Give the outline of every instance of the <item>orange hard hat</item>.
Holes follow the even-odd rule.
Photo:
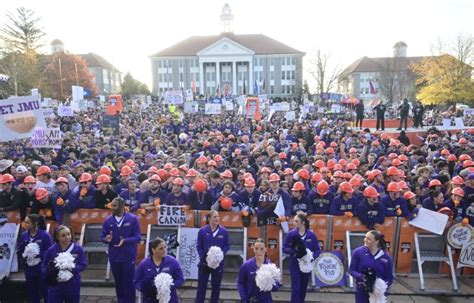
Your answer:
[[[36,179],[32,176],[26,176],[23,181],[23,183],[31,183],[36,184]]]
[[[349,163],[347,166],[347,170],[356,170],[357,168],[357,166],[353,163]]]
[[[452,210],[448,207],[443,207],[436,212],[440,213],[450,216],[448,217],[452,217],[454,214]]]
[[[269,177],[269,182],[275,182],[280,181],[280,176],[278,174],[274,173],[272,173]]]
[[[395,167],[402,165],[401,159],[400,161],[397,157],[396,159],[393,159],[392,162],[392,166],[396,166]]]
[[[453,162],[457,161],[457,159],[456,155],[452,154],[450,154],[447,158],[447,159],[449,162]]]
[[[388,139],[389,137],[387,133],[382,133],[380,136],[381,139],[384,140]]]
[[[341,172],[343,171],[335,171],[333,175],[333,178],[343,178],[344,176],[345,175]]]
[[[321,181],[323,177],[322,174],[318,173],[316,173],[311,177],[311,181],[314,182],[319,182]]]
[[[459,140],[459,144],[467,144],[468,142],[466,138],[460,138]]]
[[[335,164],[333,170],[337,170],[335,171],[340,170],[342,171],[343,168],[342,165],[338,164]]]
[[[344,172],[346,173],[343,173],[343,178],[349,181],[352,177],[352,174],[348,172]]]
[[[102,174],[97,177],[96,183],[97,185],[105,183],[111,183],[111,180],[109,176],[105,174]]]
[[[400,143],[400,141],[396,140],[392,140],[389,145],[389,147],[397,147]]]
[[[263,173],[271,173],[271,170],[267,167],[262,167],[260,171],[261,175]]]
[[[399,181],[398,184],[401,190],[408,189],[409,189],[409,188],[406,182],[404,181]]]
[[[327,153],[325,154],[333,154],[334,153],[334,149],[330,147],[328,148],[327,148],[325,152]]]
[[[300,169],[297,173],[299,177],[306,180],[310,179],[310,175],[307,169]]]
[[[346,181],[345,181],[341,183],[339,187],[339,191],[347,193],[353,193],[353,189],[350,183]]]
[[[338,164],[342,166],[343,167],[347,165],[347,161],[344,159],[340,159],[338,162]]]
[[[467,160],[472,160],[470,156],[467,154],[461,154],[459,157],[459,161],[462,161],[460,162]]]
[[[389,159],[392,160],[397,158],[398,157],[396,153],[390,153],[388,156]]]
[[[394,166],[392,166],[388,168],[387,171],[387,176],[397,176],[398,174],[398,169]]]
[[[107,166],[103,166],[99,169],[99,173],[98,171],[99,175],[100,175],[104,174],[110,176],[112,175],[112,173],[111,169]]]
[[[15,181],[15,178],[10,174],[5,174],[2,176],[0,176],[0,184],[3,184],[13,182]]]
[[[160,182],[162,181],[159,175],[157,174],[152,175],[148,180],[151,181],[156,181]]]
[[[47,174],[51,173],[51,169],[47,166],[44,165],[39,167],[36,173],[37,176],[45,174]]]
[[[253,178],[253,175],[249,172],[247,172],[243,174],[242,179],[244,180],[251,177]]]
[[[373,178],[374,178],[379,175],[383,173],[378,169],[374,169],[374,171],[373,169],[371,173],[372,177]]]
[[[64,183],[69,184],[68,180],[64,177],[58,177],[60,178],[56,179],[55,184],[62,183]]]
[[[294,173],[294,171],[290,168],[286,168],[283,173],[285,175],[293,175]]]
[[[451,179],[452,184],[457,185],[463,185],[464,183],[464,182],[463,178],[459,176],[456,176],[452,178],[452,181]]]
[[[184,164],[182,166],[181,164],[178,168],[183,171],[186,172],[190,169],[189,168],[188,165]]]
[[[213,160],[209,160],[207,163],[207,166],[217,167],[217,163]]]
[[[79,180],[80,183],[85,182],[92,181],[92,178],[91,174],[87,173],[82,173]]]
[[[132,174],[132,169],[128,166],[123,166],[121,170],[120,176],[128,176]]]
[[[434,179],[430,181],[428,187],[430,188],[436,186],[442,186],[442,184],[439,180],[435,179]]]
[[[158,173],[158,171],[157,167],[153,166],[151,166],[147,171],[147,173],[154,173],[154,174]]]
[[[256,185],[256,184],[255,180],[251,177],[247,178],[246,177],[244,184],[245,187],[252,187]]]
[[[285,152],[280,152],[279,155],[279,159],[287,159],[287,156]]]
[[[442,149],[440,153],[443,157],[444,156],[450,155],[450,151],[446,149]]]
[[[353,177],[352,177],[349,182],[351,186],[356,187],[357,187],[361,185],[361,182],[359,178]]]
[[[175,178],[172,182],[173,186],[174,185],[184,186],[184,182],[183,179],[178,177],[179,178]]]
[[[169,173],[164,169],[159,169],[157,172],[158,176],[160,177],[162,181],[166,181],[169,177]]]
[[[218,200],[220,200],[220,206],[225,210],[230,210],[232,207],[232,203],[233,205],[232,199],[231,199],[227,197],[222,197]]]
[[[205,156],[201,156],[196,160],[197,164],[205,164],[209,161],[208,160]]]
[[[414,192],[408,191],[406,192],[405,192],[403,196],[405,200],[409,200],[417,196],[415,195],[417,194],[412,193]]]
[[[194,189],[198,192],[202,192],[206,191],[207,187],[207,182],[203,179],[199,178],[194,181]]]
[[[127,161],[126,159],[125,165],[131,167],[131,168],[135,166],[135,162],[133,160],[129,159]]]
[[[324,180],[320,182],[319,182],[317,186],[317,193],[322,196],[326,195],[328,193],[329,189],[329,184]]]
[[[380,195],[377,190],[373,187],[371,186],[369,186],[364,190],[363,195],[366,197],[371,198],[375,198],[380,196]]]
[[[296,182],[293,186],[292,191],[304,191],[305,189],[305,187],[303,183],[301,182]]]
[[[178,168],[172,168],[169,172],[170,176],[175,177],[176,177],[180,176],[180,172]]]
[[[462,188],[458,187],[453,189],[452,188],[451,194],[456,195],[463,197],[464,197],[464,190]]]
[[[337,143],[333,141],[333,142],[330,143],[330,147],[335,148],[339,145]]]
[[[316,160],[313,164],[313,166],[319,169],[323,168],[325,165],[324,161],[320,160]]]
[[[349,151],[350,154],[355,153],[357,153],[358,152],[356,148],[350,148]]]
[[[195,177],[199,174],[198,173],[195,169],[192,168],[188,170],[186,174],[186,177]]]
[[[407,156],[402,154],[403,155],[399,155],[398,158],[400,161],[404,162],[408,161],[408,157]]]
[[[329,169],[333,169],[336,163],[337,162],[333,159],[331,159],[327,161],[327,166]]]
[[[233,178],[233,175],[231,171],[229,170],[225,170],[222,174],[221,172],[221,177],[224,178]]]
[[[218,162],[219,161],[223,161],[223,157],[221,155],[218,155],[214,156],[214,161]]]
[[[474,162],[471,160],[467,160],[463,161],[463,168],[465,168],[469,167],[474,166]]]
[[[172,169],[173,167],[174,169],[174,164],[167,162],[169,163],[166,163],[163,167],[164,169],[168,171]]]
[[[398,169],[398,176],[401,178],[405,179],[406,178],[405,173],[404,171],[400,169],[399,171]]]
[[[390,182],[387,187],[387,191],[390,192],[400,192],[400,188],[398,184],[399,183],[394,182]]]
[[[358,159],[354,159],[350,162],[353,164],[357,167],[360,165],[360,160]]]
[[[45,198],[49,195],[47,190],[44,188],[37,188],[35,192],[35,196],[36,200],[41,200]]]

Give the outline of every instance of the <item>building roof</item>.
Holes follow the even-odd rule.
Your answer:
[[[401,41],[398,42],[394,44],[396,45],[393,46],[394,48],[399,47],[407,47],[407,44],[405,42]]]
[[[120,73],[121,72],[110,63],[102,57],[94,53],[89,53],[87,54],[82,54],[78,55],[80,56],[85,60],[86,60],[88,67],[101,67],[106,69],[113,70],[116,72]]]
[[[304,55],[305,53],[297,50],[271,38],[262,34],[250,34],[244,35],[229,33],[221,33],[223,34],[210,36],[193,36],[175,44],[151,56],[152,57],[162,57],[185,56],[196,56],[198,52],[221,39],[226,37],[238,43],[255,52],[255,54],[297,54]]]
[[[419,56],[421,57],[387,57],[375,58],[363,57],[357,60],[350,65],[341,73],[341,77],[349,75],[356,72],[382,72],[387,67],[395,68],[399,70],[407,70],[412,63],[418,63],[423,59],[428,57]]]
[[[58,39],[54,39],[50,44],[51,45],[55,45],[62,44],[63,46],[63,42],[62,41]]]

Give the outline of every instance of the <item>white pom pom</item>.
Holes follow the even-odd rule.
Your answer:
[[[386,282],[380,278],[377,278],[374,284],[373,291],[373,293],[369,293],[369,299],[370,303],[386,303],[387,299],[385,295],[388,286]]]
[[[154,280],[154,284],[157,290],[157,300],[161,303],[167,303],[170,301],[171,295],[171,286],[174,285],[173,278],[167,273],[161,273],[157,275],[156,276]]]
[[[57,277],[58,282],[66,282],[70,280],[73,276],[73,274],[68,270],[60,270],[58,274],[58,279]]]
[[[298,259],[299,267],[301,272],[306,273],[312,272],[314,265],[313,253],[307,247],[306,251],[306,255]]]
[[[211,246],[207,254],[206,259],[207,264],[209,268],[215,269],[219,267],[224,258],[224,256],[223,252],[220,247],[215,246]]]
[[[40,248],[38,244],[34,242],[31,242],[26,246],[24,251],[22,255],[26,260],[28,266],[35,266],[41,262],[41,259],[36,257],[40,254]]]
[[[54,263],[55,261],[55,266],[61,270],[69,270],[75,268],[74,257],[68,252],[62,252],[64,253],[59,253],[57,257],[55,258]]]
[[[279,269],[277,268],[275,264],[264,264],[257,270],[256,275],[256,284],[262,292],[271,291],[276,284],[281,282],[281,273]]]

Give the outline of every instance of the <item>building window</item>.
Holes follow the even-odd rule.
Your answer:
[[[178,81],[183,82],[184,82],[184,73],[179,73],[179,78],[180,80]]]
[[[296,65],[296,58],[294,57],[291,58],[291,63],[292,65]]]
[[[285,71],[282,71],[281,76],[282,74],[282,80],[285,80],[285,75],[286,75]]]
[[[270,88],[270,93],[273,94],[274,94],[274,85],[271,85]]]
[[[275,59],[274,58],[270,58],[270,65],[273,66],[274,66],[275,62]]]

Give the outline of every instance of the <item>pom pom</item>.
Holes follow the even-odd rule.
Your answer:
[[[275,264],[264,264],[256,271],[256,284],[262,292],[270,291],[279,283],[281,283],[281,274],[280,269],[277,268]]]
[[[386,303],[387,301],[385,294],[387,290],[387,283],[383,280],[379,278],[378,277],[375,281],[373,288],[373,292],[369,294],[369,302],[372,303]]]
[[[223,261],[224,257],[223,251],[222,251],[220,247],[215,246],[211,246],[207,254],[206,260],[208,267],[214,269],[218,268],[221,262]]]
[[[307,249],[306,250],[306,254],[302,257],[298,259],[299,267],[301,272],[305,273],[309,273],[313,270],[314,264],[313,254],[312,254],[311,250]]]
[[[55,258],[54,262],[56,267],[61,270],[70,270],[74,268],[75,268],[74,257],[68,252],[62,252],[64,253],[59,253],[57,257]]]
[[[41,259],[37,257],[40,253],[40,248],[38,244],[34,242],[31,242],[26,246],[24,251],[22,255],[26,260],[28,266],[34,266],[38,265],[41,261]]]
[[[167,303],[170,301],[171,295],[171,286],[174,285],[173,278],[167,273],[161,273],[155,276],[154,282],[157,292],[157,294],[156,299],[161,303]]]
[[[58,282],[66,282],[70,280],[73,276],[73,275],[69,270],[65,269],[64,270],[60,270],[58,274]]]

